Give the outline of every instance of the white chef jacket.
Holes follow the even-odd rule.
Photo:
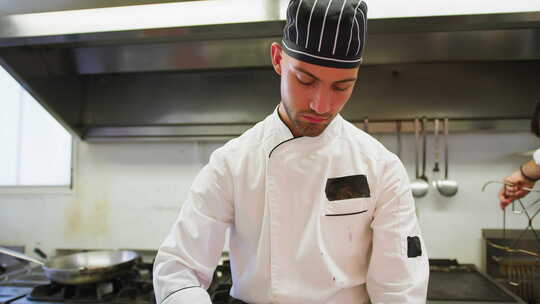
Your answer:
[[[533,154],[533,160],[535,161],[536,165],[540,166],[540,149],[537,149]]]
[[[322,134],[316,137],[294,137],[280,118],[276,111],[239,137],[230,141],[212,154],[209,162],[196,177],[178,218],[159,250],[154,265],[154,285],[157,304],[212,303],[206,291],[222,252],[225,230],[230,227],[230,258],[233,283],[230,295],[248,303],[337,303],[341,304],[374,303],[425,303],[429,272],[428,259],[415,213],[414,201],[410,190],[408,177],[400,160],[372,137],[337,115]],[[369,189],[369,196],[330,201],[325,191],[328,178],[365,175]],[[411,246],[410,239],[416,237],[421,245],[421,256],[410,256]]]

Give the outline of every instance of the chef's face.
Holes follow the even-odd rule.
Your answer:
[[[279,44],[274,43],[271,48],[272,60],[275,71],[281,76],[281,101],[278,112],[295,137],[302,136],[319,136],[345,105],[351,96],[356,80],[358,72],[358,68],[343,69],[326,67],[307,63],[290,57],[284,52]]]

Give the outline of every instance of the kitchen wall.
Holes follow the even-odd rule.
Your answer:
[[[156,249],[168,231],[180,208],[193,178],[208,159],[210,153],[222,143],[174,143],[166,142],[144,143],[93,143],[79,142],[76,149],[75,190],[69,193],[39,193],[9,194],[0,192],[0,245],[26,245],[29,253],[36,246],[50,253],[59,248],[115,248]],[[496,196],[499,186],[495,185],[489,187],[485,193],[480,190],[485,181],[500,179],[514,170],[528,158],[515,153],[534,149],[540,144],[540,140],[527,133],[464,133],[451,135],[449,143],[451,156],[450,175],[460,183],[459,193],[451,198],[442,197],[431,189],[427,196],[417,200],[418,213],[430,256],[436,258],[456,258],[460,261],[482,265],[482,253],[481,228],[501,228],[502,216]],[[414,173],[414,138],[407,134],[403,139],[403,158],[411,177]],[[527,222],[523,216],[508,214],[508,225],[515,228],[524,228]],[[396,143],[394,135],[375,135],[391,150],[395,150]],[[428,160],[430,175],[433,162]]]

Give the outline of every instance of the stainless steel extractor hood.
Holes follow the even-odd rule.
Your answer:
[[[279,81],[270,68],[269,47],[272,42],[280,40],[286,1],[266,0],[262,1],[216,0],[157,4],[5,16],[0,17],[0,63],[26,87],[36,99],[68,129],[84,139],[111,138],[160,138],[224,136],[237,134],[271,111],[279,99]],[[352,99],[361,99],[362,103],[346,107],[345,115],[352,119],[361,119],[366,116],[382,119],[413,117],[417,115],[467,117],[526,117],[539,94],[537,70],[540,58],[540,12],[523,13],[382,19],[370,20],[367,48],[358,87]],[[508,107],[504,101],[521,100],[520,104]]]

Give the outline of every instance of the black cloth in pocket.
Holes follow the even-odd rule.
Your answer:
[[[409,258],[414,258],[422,255],[422,250],[420,238],[418,236],[415,236],[411,237],[407,237],[407,241],[408,245],[407,250],[407,254]]]
[[[370,191],[366,176],[364,175],[353,175],[349,176],[332,178],[327,179],[325,190],[326,195],[328,200],[331,201],[343,200],[355,198],[370,198]]]

